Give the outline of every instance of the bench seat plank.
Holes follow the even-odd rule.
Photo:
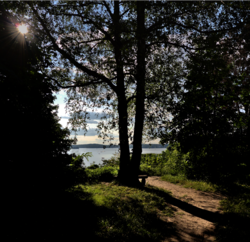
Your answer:
[[[148,175],[138,175],[138,178],[148,178]]]
[[[138,175],[138,179],[142,179],[142,184],[144,187],[146,182],[145,179],[148,178],[148,175]],[[116,176],[113,178],[118,178],[118,176]]]

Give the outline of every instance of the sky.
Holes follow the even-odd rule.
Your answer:
[[[90,118],[87,122],[88,131],[87,132],[85,136],[84,135],[83,130],[78,131],[76,136],[77,140],[77,144],[86,144],[93,143],[102,144],[103,142],[102,138],[98,138],[98,134],[96,130],[98,122],[100,121],[100,116],[96,117],[93,112],[90,111]],[[66,113],[65,107],[67,103],[63,100],[67,97],[65,90],[62,90],[58,93],[53,93],[56,97],[55,101],[54,99],[54,104],[59,106],[58,113],[58,115],[60,119],[59,123],[61,124],[63,128],[67,127],[71,130],[71,126],[67,124],[68,120],[70,117],[69,113]],[[115,141],[113,142],[118,142],[118,134],[114,132],[114,136],[117,136]],[[72,132],[71,138],[75,138],[74,132]],[[101,113],[101,110],[98,111]]]
[[[101,116],[100,114],[97,118],[95,114],[95,113],[90,110],[89,109],[90,118],[87,122],[88,131],[87,132],[85,136],[84,135],[83,130],[78,131],[76,136],[77,140],[77,144],[91,144],[89,143],[103,144],[103,139],[98,137],[98,134],[96,130],[98,122],[100,121]],[[54,104],[59,106],[58,113],[58,115],[60,119],[59,123],[61,124],[63,128],[68,127],[70,130],[70,126],[67,126],[67,123],[70,116],[68,112],[67,114],[65,108],[66,104],[67,103],[63,100],[67,97],[65,90],[61,90],[61,91],[57,93],[53,93],[56,98],[54,101]],[[117,131],[115,131],[112,133],[115,139],[111,142],[114,144],[118,144],[119,142],[119,135]],[[152,144],[158,144],[160,140],[156,138],[156,140],[150,142]],[[97,112],[102,113],[102,109],[97,109]],[[75,136],[73,131],[71,137],[69,138],[74,138]],[[149,142],[144,142],[144,143],[148,143]],[[108,146],[108,143],[104,143],[107,144]]]

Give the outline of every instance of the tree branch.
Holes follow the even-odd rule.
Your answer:
[[[63,50],[59,48],[51,34],[46,25],[37,12],[36,8],[35,10],[34,8],[30,2],[28,2],[28,3],[35,14],[39,20],[45,31],[52,43],[54,48],[63,56],[67,59],[74,65],[81,70],[91,76],[97,79],[101,79],[103,81],[99,83],[103,83],[103,82],[107,83],[114,92],[117,92],[117,88],[109,79],[102,75],[96,72],[91,70],[77,62],[73,57]],[[87,84],[90,85],[94,83],[92,83]]]
[[[111,18],[113,21],[114,23],[114,16],[111,11],[109,7],[106,2],[105,0],[103,3],[109,13]]]
[[[136,95],[133,95],[126,100],[127,104],[132,100],[136,98]]]
[[[60,87],[65,89],[75,87],[73,88],[79,87],[83,87],[91,85],[104,83],[103,81],[99,81],[86,83],[80,84],[81,85],[77,84],[72,86],[62,86],[56,79],[49,76],[44,73],[43,74],[43,75],[50,79],[51,80],[52,80]]]

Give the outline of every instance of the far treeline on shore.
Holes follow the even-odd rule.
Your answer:
[[[77,145],[73,145],[72,144],[71,149],[88,148],[119,148],[119,145],[114,145],[108,146],[110,145],[93,144],[79,144]],[[168,144],[163,145],[159,144],[142,144],[142,148],[167,148]],[[133,145],[129,145],[129,148],[133,148]]]

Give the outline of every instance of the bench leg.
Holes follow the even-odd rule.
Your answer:
[[[145,178],[142,178],[142,185],[145,186]]]

